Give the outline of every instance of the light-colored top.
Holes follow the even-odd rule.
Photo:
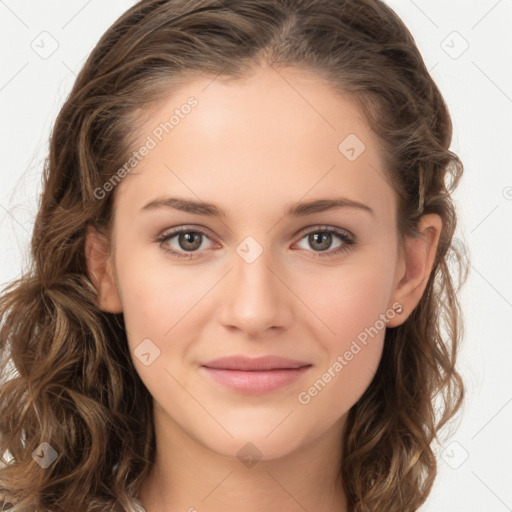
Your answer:
[[[133,498],[133,500],[135,507],[135,511],[138,512],[146,512],[146,511],[139,500],[135,498]]]

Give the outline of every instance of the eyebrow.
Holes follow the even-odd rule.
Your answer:
[[[306,202],[295,203],[291,205],[286,209],[285,214],[287,216],[301,217],[323,212],[334,209],[346,208],[355,209],[366,212],[375,217],[375,213],[373,209],[366,205],[360,202],[346,198],[339,197],[335,198],[318,199]],[[172,197],[154,199],[141,208],[141,211],[163,208],[173,209],[193,214],[223,218],[227,217],[227,212],[212,203]]]

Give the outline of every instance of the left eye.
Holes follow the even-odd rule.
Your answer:
[[[355,244],[354,238],[347,232],[332,228],[327,227],[323,228],[318,228],[305,234],[301,239],[301,241],[305,239],[309,246],[314,248],[315,257],[327,257],[339,254],[350,249],[351,246]],[[333,236],[338,238],[342,242],[335,247],[332,248]]]
[[[312,231],[308,234],[301,238],[301,241],[306,240],[310,247],[312,247],[319,251],[325,251],[329,249],[335,249],[340,246],[343,242],[347,242],[348,237],[339,233],[335,231],[329,230],[323,231]],[[333,242],[333,235],[343,241],[335,247],[331,247]]]

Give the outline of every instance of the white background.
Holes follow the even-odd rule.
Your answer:
[[[431,495],[422,512],[504,512],[512,509],[512,437],[509,430],[512,423],[512,341],[510,334],[512,323],[512,240],[510,233],[512,202],[512,58],[512,0],[447,1],[439,0],[388,0],[388,4],[395,10],[412,32],[425,60],[449,107],[454,125],[452,149],[460,156],[465,166],[464,178],[455,194],[459,215],[458,239],[471,258],[471,272],[461,297],[466,323],[460,366],[467,388],[467,399],[462,413],[452,427],[454,434],[440,447],[439,474]],[[40,190],[42,162],[46,155],[48,138],[55,118],[88,54],[106,29],[134,2],[126,0],[56,0],[40,2],[33,0],[0,0],[1,75],[0,80],[1,135],[0,202],[0,283],[2,287],[20,274],[27,260],[29,240]],[[42,47],[41,37],[47,50],[59,45],[51,56],[43,59],[33,48]]]

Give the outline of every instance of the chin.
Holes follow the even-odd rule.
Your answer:
[[[297,429],[290,430],[290,424],[287,429],[279,427],[273,431],[265,425],[253,425],[225,426],[232,436],[220,432],[213,437],[211,431],[201,433],[202,443],[211,451],[228,458],[237,459],[242,462],[254,460],[267,461],[284,457],[298,448],[302,442],[308,442],[298,435]]]
[[[209,446],[211,450],[225,457],[238,460],[249,468],[257,462],[270,461],[284,457],[296,449],[295,442],[292,447],[287,440],[281,438],[271,441],[264,436],[257,438],[251,436],[242,438],[235,437],[223,445]]]

